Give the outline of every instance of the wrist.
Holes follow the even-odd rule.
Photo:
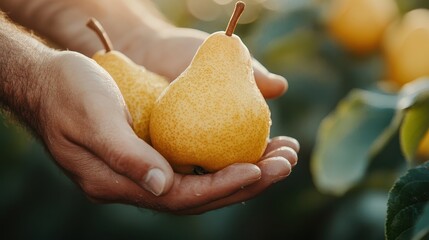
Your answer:
[[[9,57],[6,64],[3,65],[6,73],[2,75],[0,86],[1,95],[0,100],[2,107],[8,111],[27,126],[38,135],[41,133],[41,120],[43,117],[42,110],[45,98],[48,93],[52,80],[51,75],[52,73],[47,64],[53,56],[55,51],[44,46],[37,46],[27,53],[25,49],[14,53],[15,57]]]
[[[21,30],[0,16],[0,106],[11,112],[18,118],[26,123],[37,132],[38,128],[39,109],[42,103],[42,98],[45,94],[46,88],[51,84],[47,83],[49,72],[45,65],[46,60],[53,56],[55,51],[43,45],[40,41]]]

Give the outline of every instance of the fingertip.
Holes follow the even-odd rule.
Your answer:
[[[292,166],[290,162],[286,159],[284,157],[276,156],[278,157],[273,157],[265,159],[259,162],[258,165],[261,169],[264,178],[268,178],[274,183],[279,181],[289,176],[292,171]]]
[[[142,187],[156,196],[159,196],[165,192],[166,184],[166,177],[163,171],[158,168],[153,168],[148,171],[144,177],[142,184],[141,182]]]
[[[288,90],[289,86],[288,82],[285,77],[276,74],[270,73],[268,77],[274,82],[278,85],[279,85],[278,87],[281,93],[280,95],[284,94],[287,90]]]
[[[173,184],[174,180],[174,173],[171,167],[165,158],[148,144],[133,133],[126,134],[122,131],[120,135],[119,133],[114,140],[111,139],[107,140],[103,143],[104,149],[101,153],[102,158],[110,168],[119,174],[127,177],[136,183],[142,188],[156,196],[159,196],[169,191]]]
[[[265,153],[267,153],[273,150],[282,146],[287,146],[291,148],[297,152],[299,152],[300,148],[300,144],[298,140],[294,138],[286,136],[276,136],[278,137],[273,137],[270,141]]]
[[[272,151],[267,153],[264,157],[264,159],[266,159],[274,157],[279,157],[277,156],[283,157],[289,161],[292,167],[293,167],[297,164],[298,160],[298,155],[296,151],[290,147],[284,146],[281,147],[276,149]]]
[[[254,74],[257,85],[264,97],[268,99],[272,99],[278,97],[282,95],[287,91],[288,87],[288,83],[286,79],[282,76],[268,72],[265,68],[258,64],[257,64],[255,65],[254,66]]]
[[[145,157],[147,170],[144,175],[140,184],[144,189],[150,192],[156,196],[160,196],[166,193],[170,190],[173,185],[174,179],[174,174],[173,170],[164,157],[148,145],[145,145],[146,149],[146,159]]]
[[[227,167],[216,173],[214,174],[217,175],[221,175],[219,174],[225,175],[223,176],[229,175],[233,176],[237,178],[239,177],[243,182],[245,184],[241,184],[244,186],[248,185],[261,179],[261,174],[262,176],[261,170],[257,165],[248,163],[237,163],[230,165]]]

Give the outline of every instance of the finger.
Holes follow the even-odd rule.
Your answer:
[[[253,63],[254,72],[255,80],[260,90],[264,97],[270,99],[278,97],[285,93],[288,88],[288,84],[285,78],[279,75],[273,74],[271,73],[263,66],[256,60],[254,60]]]
[[[120,174],[128,177],[140,186],[157,196],[161,195],[169,190],[173,183],[173,171],[167,161],[156,151],[145,142],[137,137],[132,130],[125,131],[125,127],[116,129],[118,130],[108,134],[101,132],[95,133],[99,135],[96,141],[91,145],[97,156],[101,158],[106,164],[116,172]]]
[[[273,184],[286,178],[291,172],[291,166],[289,162],[285,159],[281,157],[273,157],[259,162],[257,165],[261,170],[262,175],[260,180],[242,189],[234,194],[224,198],[209,203],[199,207],[178,212],[178,214],[188,215],[193,214],[200,214],[212,210],[227,206],[236,203],[240,203],[253,198],[265,190]]]
[[[67,140],[63,141],[60,139],[57,143],[56,148],[50,150],[54,156],[62,156],[58,160],[64,159],[66,161],[60,161],[59,165],[66,175],[70,177],[83,191],[90,200],[97,203],[118,202],[128,203],[131,201],[123,202],[123,199],[128,199],[130,195],[126,196],[121,194],[129,192],[133,190],[134,193],[143,192],[148,195],[152,194],[143,189],[132,181],[127,177],[119,174],[112,170],[107,164],[84,147]],[[133,197],[137,196],[140,194],[134,194]]]
[[[296,165],[298,161],[298,156],[295,150],[294,150],[290,147],[283,146],[281,147],[276,149],[264,155],[262,159],[266,159],[274,157],[282,157],[288,160],[290,163],[292,167]]]
[[[262,179],[256,183],[248,190],[251,193],[244,193],[241,191],[226,199],[222,199],[201,207],[187,211],[181,213],[183,214],[194,214],[225,206],[236,202],[242,200],[248,199],[258,194],[273,183],[282,179],[289,175],[292,167],[296,165],[298,160],[298,156],[296,152],[299,148],[299,144],[295,139],[288,137],[278,137],[271,140],[269,150],[274,149],[266,154],[258,164],[262,172]]]
[[[66,134],[67,139],[78,145],[85,147],[87,151],[91,152],[106,163],[108,166],[116,172],[127,177],[148,191],[157,196],[164,194],[172,186],[174,174],[172,168],[162,156],[134,133],[127,118],[126,110],[115,105],[117,103],[108,98],[95,94],[87,97],[86,113],[81,115],[86,116],[85,121],[82,121],[82,125],[70,131]]]
[[[299,152],[300,148],[300,146],[299,142],[295,139],[290,137],[284,136],[280,136],[270,139],[264,154],[262,155],[265,155],[270,152],[274,150],[284,146],[292,148],[295,152]]]
[[[240,163],[231,165],[213,174],[199,175],[177,175],[175,183],[170,192],[166,195],[161,197],[159,200],[177,211],[193,208],[224,198],[233,194],[245,187],[257,181],[261,178],[261,170],[256,165],[247,163]]]
[[[86,180],[79,183],[90,198],[98,202],[116,202],[129,204],[154,209],[158,211],[173,212],[183,211],[184,209],[195,208],[229,196],[260,179],[261,175],[260,169],[256,165],[250,164],[234,164],[216,173],[200,176],[175,174],[175,183],[169,192],[163,196],[157,197],[145,191],[127,178],[111,170],[107,167],[93,172],[93,174],[82,177]]]

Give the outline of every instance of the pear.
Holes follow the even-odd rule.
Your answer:
[[[156,100],[161,93],[170,83],[163,77],[146,69],[142,66],[135,63],[121,52],[113,50],[110,40],[99,22],[95,19],[91,18],[86,25],[95,31],[103,43],[105,50],[98,51],[92,58],[102,67],[108,72],[115,81],[119,88],[124,99],[133,121],[133,129],[138,137],[149,143],[150,143],[149,127],[150,115]]]
[[[330,0],[328,10],[326,13],[327,29],[336,40],[348,50],[357,55],[363,55],[371,53],[378,48],[382,40],[383,34],[390,24],[398,15],[398,8],[395,0]]]
[[[167,159],[175,171],[183,174],[214,172],[234,163],[256,163],[262,155],[266,147],[271,123],[269,108],[255,82],[250,53],[239,37],[233,34],[238,19],[244,8],[244,3],[238,2],[226,32],[216,32],[207,37],[198,50],[192,61],[185,71],[167,87],[156,102],[151,115],[150,132],[153,147]]]
[[[386,62],[386,65],[388,81],[398,88],[420,77],[429,76],[429,9],[414,9],[404,14],[402,18],[391,25],[384,36],[383,49]]]

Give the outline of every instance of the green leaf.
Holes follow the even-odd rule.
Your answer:
[[[398,102],[398,108],[403,111],[404,117],[400,130],[401,148],[407,160],[416,163],[415,157],[420,143],[422,139],[425,135],[429,128],[429,78],[423,78],[406,85],[400,93],[400,98]]]
[[[320,126],[313,155],[311,161],[311,168],[314,182],[320,191],[337,195],[341,195],[358,183],[363,177],[371,158],[372,149],[376,144],[382,134],[389,126],[395,111],[396,97],[388,95],[360,90],[353,90],[337,107],[336,111],[325,118]]]
[[[331,210],[329,219],[324,227],[325,234],[320,239],[357,239],[367,240],[376,239],[383,239],[384,235],[385,214],[387,209],[386,203],[388,195],[386,191],[363,190],[365,191],[354,192],[343,198],[335,204],[335,208]]]
[[[419,79],[418,79],[407,84],[403,86],[403,87],[399,93],[399,97],[398,104],[397,108],[401,110],[407,109],[420,102],[425,102],[429,96],[429,77],[424,77]]]
[[[422,220],[422,224],[426,223],[428,216],[427,206],[429,199],[429,178],[429,163],[410,169],[410,170],[395,183],[389,194],[386,224],[386,239],[411,239],[416,232],[419,234],[425,234],[421,232],[429,225],[427,225],[422,228],[416,228],[416,224],[420,224],[419,221]]]
[[[424,239],[428,239],[429,237],[429,203],[426,203],[426,205],[421,215],[414,228],[413,236],[413,240]]]

